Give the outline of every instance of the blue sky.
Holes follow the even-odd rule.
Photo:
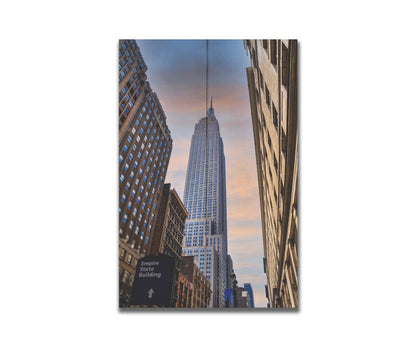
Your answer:
[[[250,62],[243,46],[242,40],[209,40],[209,97],[213,96],[213,106],[220,125],[220,132],[223,139],[226,165],[227,198],[228,246],[229,253],[232,257],[239,286],[246,282],[252,283],[256,308],[266,306],[265,289],[266,279],[262,266],[263,247],[254,145],[246,73],[246,67],[250,66]],[[137,40],[148,69],[147,74],[151,87],[157,94],[167,117],[167,122],[173,138],[173,150],[169,165],[166,182],[170,182],[182,199],[190,145],[195,123],[205,115],[205,64],[206,40]]]

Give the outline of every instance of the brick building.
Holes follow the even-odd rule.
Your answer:
[[[199,268],[196,262],[196,258],[193,256],[183,256],[179,276],[178,297],[177,306],[175,307],[190,308],[204,308],[209,307],[211,294],[210,282]]]
[[[171,189],[171,183],[164,184],[158,215],[155,226],[155,233],[152,241],[151,250],[151,254],[158,255],[167,255],[176,258],[176,262],[177,266],[173,275],[175,282],[175,287],[174,292],[177,293],[178,289],[178,279],[182,257],[182,242],[184,234],[185,222],[188,214],[184,206],[175,189]],[[173,306],[176,306],[176,299],[174,299]]]

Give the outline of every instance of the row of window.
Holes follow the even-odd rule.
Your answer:
[[[164,115],[155,104],[152,95],[148,95],[138,108],[137,101],[138,97],[143,91],[142,87],[144,80],[137,75],[137,60],[143,69],[144,63],[135,41],[124,41],[120,42],[119,62],[120,80],[124,78],[129,74],[133,74],[122,87],[119,94],[121,123],[127,119],[126,115],[135,112],[131,125],[121,143],[119,160],[120,166],[120,205],[119,209],[120,219],[120,226],[124,226],[127,232],[126,239],[132,238],[132,244],[137,241],[144,245],[150,243],[148,233],[153,232],[152,227],[154,222],[156,209],[162,182],[165,174],[170,151],[171,139],[161,139],[160,129],[156,130],[158,123],[155,117],[160,119],[163,128],[167,131]],[[158,190],[154,191],[157,185]],[[139,192],[139,196],[135,195]]]

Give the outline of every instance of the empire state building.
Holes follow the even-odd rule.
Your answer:
[[[194,255],[200,268],[211,284],[212,294],[211,303],[212,307],[224,307],[224,294],[226,287],[227,261],[226,263],[228,249],[227,242],[226,184],[224,149],[218,122],[215,116],[211,97],[211,104],[206,117],[202,118],[196,123],[191,145],[187,169],[184,196],[184,204],[189,214],[185,227],[185,235],[183,243],[183,250],[186,255]]]

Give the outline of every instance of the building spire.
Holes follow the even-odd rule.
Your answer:
[[[210,107],[207,111],[208,116],[214,116],[214,110],[212,105],[213,101],[212,100],[212,95],[211,98],[211,102]]]

